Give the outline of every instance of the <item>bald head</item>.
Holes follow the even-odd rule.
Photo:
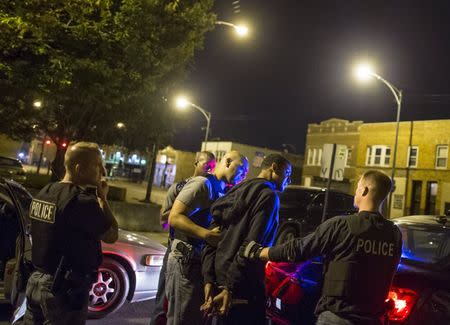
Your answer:
[[[65,180],[69,180],[80,185],[96,184],[100,179],[103,173],[103,168],[101,154],[99,147],[96,143],[86,142],[78,142],[67,149],[65,156],[64,163],[66,170]]]
[[[233,185],[237,184],[246,178],[248,171],[248,159],[238,151],[233,150],[226,153],[222,158],[220,162],[216,168],[215,174],[218,179],[224,179],[228,184]]]

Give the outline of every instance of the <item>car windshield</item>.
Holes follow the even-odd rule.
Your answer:
[[[0,157],[0,166],[20,167],[22,167],[21,163],[18,161],[14,159],[2,157]]]
[[[403,243],[402,259],[408,261],[429,264],[447,264],[450,257],[450,229],[443,226],[443,227],[423,225],[407,225],[401,224],[399,227],[402,233]]]

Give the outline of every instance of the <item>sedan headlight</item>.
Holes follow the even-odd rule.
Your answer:
[[[158,266],[162,266],[163,264],[164,255],[145,255],[144,258],[144,265],[147,266],[154,266],[152,267]]]

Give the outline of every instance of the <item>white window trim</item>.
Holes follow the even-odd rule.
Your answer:
[[[308,149],[307,166],[321,166],[322,150],[322,148],[314,147]]]
[[[448,156],[449,150],[448,145],[438,145],[436,146],[435,159],[435,168],[438,169],[447,169],[448,163]],[[442,156],[442,157],[440,156],[438,157],[439,148],[446,148],[447,150],[447,155],[446,157]],[[438,159],[443,159],[441,158],[445,158],[445,162],[446,162],[445,166],[437,166]]]
[[[391,154],[392,152],[390,150],[389,159],[389,164],[385,164],[386,157],[387,157],[386,153],[387,149],[390,149],[390,146],[384,145],[373,145],[367,147],[366,158],[366,166],[374,166],[385,167],[389,167],[391,164],[392,159],[391,158]],[[375,164],[375,153],[377,149],[381,149],[380,159],[380,163],[379,164]]]
[[[417,146],[410,146],[408,147],[407,156],[406,167],[409,168],[416,168],[418,167],[419,151],[419,147]],[[411,165],[409,164],[411,156],[411,149],[416,149],[416,163],[415,165]]]
[[[322,148],[318,148],[318,157],[316,166],[321,166],[322,152]]]
[[[312,166],[314,161],[314,157],[313,154],[314,150],[312,148],[308,148],[308,152],[307,163],[308,166]]]

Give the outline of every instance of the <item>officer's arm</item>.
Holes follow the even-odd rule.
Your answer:
[[[103,233],[102,237],[101,235],[101,240],[107,243],[111,244],[117,241],[118,237],[118,223],[112,212],[110,207],[107,201],[103,199],[99,198],[98,200],[101,208],[107,220],[107,222],[111,224],[111,225],[107,231]]]
[[[346,222],[341,218],[332,218],[319,225],[313,233],[303,238],[297,238],[282,245],[278,245],[270,248],[264,248],[260,254],[260,259],[278,262],[295,262],[305,260],[314,257],[324,255],[331,252],[333,248],[338,244],[338,237],[345,232]]]
[[[180,200],[176,199],[170,212],[168,220],[170,225],[176,229],[182,231],[190,236],[202,239],[206,239],[209,234],[209,230],[198,225],[193,222],[188,216],[190,208]]]

